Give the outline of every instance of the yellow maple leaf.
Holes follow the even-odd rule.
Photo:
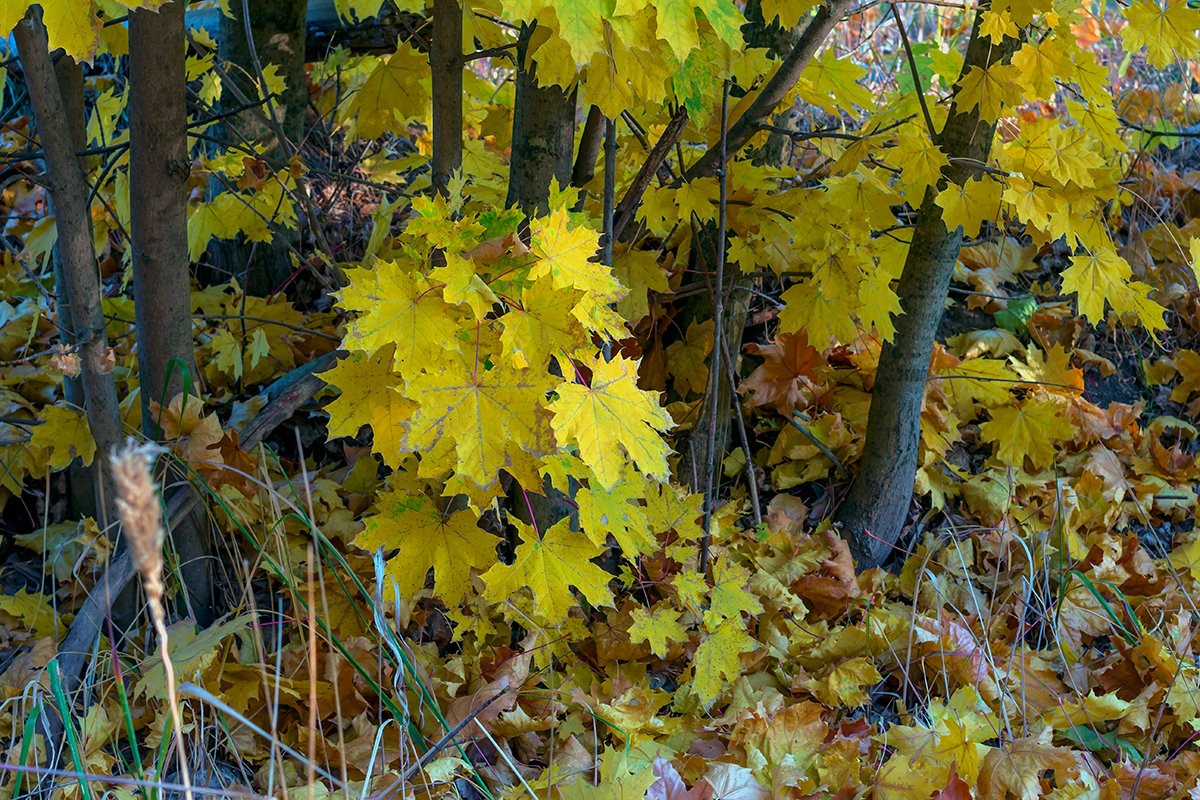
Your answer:
[[[637,387],[636,362],[619,356],[607,362],[598,356],[589,365],[592,372],[591,386],[566,382],[557,389],[558,398],[547,407],[553,413],[552,424],[560,445],[573,442],[578,445],[581,459],[593,472],[600,485],[611,489],[622,473],[627,455],[645,475],[665,481],[668,473],[666,458],[669,448],[655,432],[664,432],[674,425],[672,418],[658,403],[656,393],[643,391]]]
[[[705,636],[697,648],[692,662],[693,674],[692,688],[704,709],[708,709],[723,693],[729,684],[741,674],[740,654],[753,650],[759,646],[758,642],[747,634],[742,619],[738,616],[723,620]]]
[[[1011,65],[993,64],[987,68],[972,66],[962,78],[955,94],[955,103],[960,112],[967,112],[978,106],[981,119],[993,123],[998,120],[1004,105],[1013,106],[1021,101],[1021,89],[1016,80],[1016,69]]]
[[[673,378],[676,390],[685,398],[689,390],[701,395],[706,391],[709,375],[706,360],[712,349],[713,342],[714,320],[707,320],[701,323],[693,322],[689,325],[685,338],[669,345],[666,350],[669,371]]]
[[[1043,796],[1041,776],[1046,770],[1053,770],[1056,780],[1066,785],[1080,772],[1081,765],[1075,753],[1066,748],[1051,745],[1052,729],[1046,728],[1041,736],[1029,736],[1014,740],[1001,747],[988,749],[979,772],[978,787],[981,797],[1000,798],[1010,794],[1021,800],[1035,800]]]
[[[1149,297],[1152,286],[1131,279],[1132,271],[1130,265],[1113,250],[1105,248],[1084,256],[1072,257],[1070,266],[1062,272],[1063,292],[1076,292],[1080,311],[1095,324],[1105,319],[1104,306],[1106,299],[1117,314],[1132,315],[1151,332],[1164,328],[1163,307]]]
[[[1099,722],[1124,719],[1132,703],[1122,699],[1114,692],[1096,696],[1094,689],[1086,696],[1077,696],[1064,699],[1060,707],[1052,707],[1044,714],[1042,723],[1057,729],[1092,726]]]
[[[656,549],[657,541],[647,523],[644,509],[638,504],[644,485],[634,474],[620,481],[610,490],[579,489],[575,497],[578,508],[579,525],[597,547],[604,547],[608,536],[612,535],[621,548],[624,555],[630,559]]]
[[[1012,396],[1010,390],[1018,377],[1002,359],[973,358],[964,360],[952,366],[938,370],[937,375],[929,379],[928,387],[940,387],[956,414],[964,418],[973,418],[977,410],[976,406],[993,407],[1011,402]]]
[[[60,48],[77,61],[91,63],[99,45],[102,24],[96,13],[96,7],[91,0],[54,0],[42,3],[42,18],[48,34],[48,46],[51,53]],[[28,6],[29,2],[14,2],[10,0],[0,17],[5,24],[4,31],[9,32]],[[13,20],[13,24],[8,24],[8,20],[18,8],[20,13]]]
[[[888,161],[901,168],[901,178],[906,198],[915,204],[919,204],[927,186],[936,185],[941,176],[943,169],[949,164],[948,159],[923,128],[910,126],[897,136],[896,147],[887,153]]]
[[[77,455],[84,464],[91,464],[96,450],[96,444],[91,432],[86,416],[73,408],[51,406],[47,406],[41,410],[42,424],[34,427],[28,444],[30,448],[44,448],[46,452],[46,462],[52,470],[59,470],[67,467]]]
[[[335,366],[321,374],[324,380],[340,390],[341,395],[323,409],[330,415],[328,429],[329,437],[356,436],[363,425],[370,425],[373,435],[372,451],[381,456],[388,467],[397,468],[402,460],[405,424],[417,407],[416,403],[404,397],[395,388],[400,378],[392,369],[394,346],[389,344],[372,354],[356,354],[339,360]]]
[[[342,289],[339,305],[346,310],[360,312],[360,316],[348,324],[345,344],[347,348],[373,352],[387,345],[394,345],[394,369],[406,378],[430,357],[430,347],[448,350],[457,349],[459,343],[456,337],[458,330],[457,313],[447,304],[431,282],[413,265],[387,261],[376,261],[373,269],[347,269],[348,285]]]
[[[337,123],[345,125],[354,122],[353,131],[359,138],[372,139],[397,130],[407,119],[424,116],[430,98],[421,81],[413,80],[413,76],[428,70],[428,59],[407,44],[403,44],[391,55],[379,61],[360,86],[345,98],[337,114]]]
[[[589,560],[597,555],[597,548],[581,533],[570,530],[568,519],[560,520],[539,538],[534,528],[510,517],[524,541],[517,549],[513,564],[496,564],[483,575],[485,586],[483,597],[492,603],[501,602],[527,586],[533,595],[533,610],[546,622],[553,625],[562,622],[577,603],[570,590],[573,586],[594,606],[612,605],[612,594],[608,586],[610,575]]]
[[[714,570],[714,583],[709,595],[710,603],[709,610],[719,618],[728,618],[739,617],[743,611],[751,615],[761,613],[762,605],[746,588],[750,578],[749,572],[726,556],[715,563]]]
[[[598,234],[582,226],[572,228],[566,208],[559,208],[550,214],[531,223],[531,252],[537,258],[528,275],[534,279],[549,275],[554,289],[573,288],[602,297],[607,297],[617,294],[621,287],[608,267],[592,259],[598,251]]]
[[[862,657],[851,659],[834,666],[820,679],[812,679],[806,684],[820,701],[830,707],[863,705],[869,699],[863,687],[875,685],[881,681],[882,677],[870,659]]]
[[[472,349],[467,354],[452,356],[410,382],[405,395],[419,405],[408,424],[407,451],[424,453],[437,447],[454,448],[457,474],[485,488],[492,485],[499,470],[512,465],[510,447],[532,452],[544,452],[549,449],[549,439],[540,410],[542,400],[554,379],[541,369],[517,370],[500,363],[488,369],[483,358],[477,360]]]
[[[243,614],[200,630],[193,619],[185,619],[169,627],[168,650],[177,681],[199,681],[199,675],[208,669],[217,659],[222,642],[232,635],[243,633],[252,622],[250,614]],[[165,697],[167,689],[166,674],[161,655],[157,652],[142,665],[141,677],[134,686],[134,694],[157,698]]]
[[[599,771],[599,778],[595,786],[582,779],[561,788],[562,796],[567,800],[643,800],[651,786],[659,779],[652,763],[633,764],[626,749],[608,748],[604,754]]]
[[[451,304],[467,304],[471,309],[477,322],[482,321],[498,300],[496,295],[477,273],[475,263],[471,260],[452,253],[444,252],[445,264],[432,270],[428,276],[431,281],[444,284],[442,290],[444,299]]]
[[[845,342],[852,341],[859,332],[854,320],[847,312],[847,297],[858,297],[857,285],[851,286],[840,280],[829,280],[829,287],[819,285],[811,279],[793,285],[783,292],[780,298],[786,305],[779,313],[780,333],[795,333],[803,329],[807,331],[809,341],[819,349],[827,348],[832,341]],[[843,284],[835,289],[834,283]]]
[[[924,800],[939,788],[937,779],[941,777],[935,770],[918,768],[909,758],[902,756],[893,756],[879,769],[874,782],[874,797],[878,800]]]
[[[681,615],[667,604],[661,603],[654,609],[638,608],[633,610],[631,614],[632,622],[627,631],[632,642],[644,641],[650,644],[651,651],[660,658],[666,658],[668,653],[668,641],[683,642],[688,640],[687,632],[680,621]]]
[[[1025,90],[1027,100],[1050,98],[1057,89],[1056,79],[1069,79],[1074,71],[1070,57],[1062,40],[1055,37],[1047,37],[1039,42],[1026,42],[1012,58],[1012,63],[1015,68],[1015,81]]]
[[[496,564],[497,537],[478,528],[478,516],[468,509],[444,516],[422,495],[413,495],[402,490],[382,493],[375,503],[377,513],[365,519],[365,529],[355,539],[356,546],[371,552],[381,547],[386,550],[399,549],[387,562],[387,573],[394,578],[401,597],[411,598],[424,587],[427,574],[432,567],[434,574],[434,592],[449,605],[457,605],[471,590],[471,569],[484,570]]]
[[[582,293],[568,289],[555,289],[546,281],[538,281],[522,290],[521,307],[511,309],[499,318],[503,328],[500,338],[505,354],[517,368],[546,366],[553,355],[562,360],[573,356],[581,345],[589,342],[581,324],[571,313]]]
[[[1195,30],[1200,26],[1200,11],[1192,8],[1186,0],[1167,0],[1165,6],[1157,0],[1137,0],[1124,9],[1123,14],[1128,22],[1121,32],[1126,50],[1132,52],[1146,46],[1150,63],[1159,70],[1178,59],[1184,61],[1195,58],[1200,51],[1200,41]]]
[[[62,620],[59,613],[51,602],[52,598],[41,593],[32,593],[23,588],[12,594],[0,594],[0,611],[15,619],[18,624],[9,628],[26,636],[30,641],[49,636],[57,637],[61,632],[59,627],[70,620]]]
[[[966,237],[974,237],[978,235],[983,222],[996,222],[1000,216],[1002,184],[985,175],[978,178],[965,181],[963,185],[951,184],[937,194],[936,204],[942,208],[944,225],[951,231],[961,226]]]
[[[1060,345],[1052,345],[1044,352],[1033,346],[1027,348],[1023,361],[1013,358],[1010,362],[1013,369],[1024,381],[1035,385],[1031,387],[1034,391],[1075,396],[1082,394],[1084,387],[1082,370],[1072,366],[1070,353]]]
[[[996,444],[996,455],[1001,462],[1019,468],[1023,466],[1026,457],[1038,468],[1050,466],[1055,460],[1054,442],[1070,438],[1074,433],[1074,426],[1062,416],[1059,406],[1051,400],[1028,400],[1020,405],[1006,405],[991,409],[992,419],[979,427],[984,440]]]
[[[819,4],[819,0],[762,0],[761,7],[764,20],[769,24],[774,20],[777,20],[777,24],[785,30],[793,28],[807,15],[810,10]]]

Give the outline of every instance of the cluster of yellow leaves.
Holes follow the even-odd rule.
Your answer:
[[[432,566],[436,594],[452,607],[472,594],[472,576],[482,573],[484,604],[509,602],[517,586],[528,586],[529,611],[548,624],[560,624],[577,604],[572,588],[593,605],[611,605],[610,576],[590,561],[604,552],[607,535],[615,535],[631,558],[658,545],[640,528],[623,517],[652,513],[628,501],[646,493],[645,478],[633,478],[635,469],[654,483],[668,478],[667,447],[660,435],[673,425],[655,396],[637,387],[637,363],[621,355],[606,359],[594,342],[624,337],[625,325],[611,308],[627,292],[609,268],[595,260],[598,236],[562,209],[532,222],[528,246],[519,238],[517,213],[455,214],[461,209],[439,200],[418,200],[403,234],[386,244],[373,268],[350,270],[339,304],[356,315],[348,325],[345,344],[352,354],[323,376],[342,393],[329,407],[331,435],[355,435],[363,425],[371,425],[373,451],[398,470],[358,543],[366,549],[392,551],[387,570],[405,596],[420,591]],[[583,532],[562,522],[546,531],[523,525],[514,563],[495,565],[497,537],[478,528],[478,517],[511,479],[524,494],[581,483],[587,487],[578,493]],[[450,512],[429,498],[464,491],[473,510]],[[663,526],[648,531],[665,533],[677,526],[675,516],[663,511]]]

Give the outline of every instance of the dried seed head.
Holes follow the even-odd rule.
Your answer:
[[[163,564],[162,549],[165,537],[157,491],[151,475],[151,467],[160,449],[154,445],[137,445],[132,440],[111,456],[112,473],[117,492],[117,505],[134,564],[149,588],[150,583],[160,584]]]

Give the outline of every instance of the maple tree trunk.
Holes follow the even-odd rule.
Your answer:
[[[182,1],[174,0],[155,12],[143,9],[130,13],[129,76],[131,252],[144,432],[149,438],[161,438],[161,431],[149,405],[153,402],[166,403],[185,389],[185,369],[190,376],[194,393],[197,375],[193,353],[187,237],[188,158],[185,80],[185,34]]]
[[[555,178],[561,187],[568,186],[572,175],[576,102],[574,89],[568,91],[557,85],[540,86],[537,82],[534,66],[528,63],[525,51],[530,28],[522,32],[518,56],[519,67],[515,77],[516,86],[509,185],[506,202],[508,206],[517,206],[529,213],[548,211],[549,190]]]
[[[580,139],[579,150],[573,167],[571,180],[572,186],[582,188],[594,178],[596,165],[603,141],[606,125],[605,117],[597,106],[591,105]]]
[[[44,155],[46,182],[53,202],[63,283],[55,290],[66,298],[70,320],[66,339],[77,344],[80,361],[83,404],[96,446],[96,483],[97,509],[102,530],[115,520],[115,499],[108,462],[109,453],[120,442],[121,426],[111,353],[107,339],[98,267],[93,249],[86,177],[77,154],[69,116],[49,52],[47,32],[42,22],[40,6],[32,7],[14,29],[13,33]]]
[[[283,96],[272,101],[279,126],[288,143],[282,143],[252,110],[242,112],[218,127],[230,145],[242,145],[246,141],[276,141],[272,157],[286,161],[302,140],[308,95],[305,58],[307,0],[229,0],[230,16],[221,15],[219,27],[219,56],[231,64],[228,75],[246,97],[258,97],[259,70],[275,64],[286,85]],[[213,241],[207,248],[215,268],[214,274],[204,276],[220,282],[236,277],[251,295],[268,295],[283,284],[291,274],[290,250],[299,242],[299,230],[276,231],[271,241],[255,245],[241,236],[229,241]],[[227,105],[238,106],[239,102],[226,90]],[[257,110],[268,118],[272,110],[264,104]],[[249,15],[249,37],[247,33],[246,11]]]
[[[54,65],[56,78],[66,114],[65,122],[69,129],[72,145],[76,152],[86,147],[86,111],[82,68],[73,58],[62,56]],[[79,458],[74,458],[69,466],[67,474],[69,496],[72,512],[81,516],[95,516],[97,510],[96,483],[96,462],[85,466]],[[65,291],[58,291],[56,299],[57,319],[63,345],[70,347],[76,344],[72,331],[69,297]],[[81,409],[85,408],[85,397],[81,375],[64,375],[64,400],[70,406]],[[52,262],[56,288],[67,286],[67,279],[64,271],[66,267],[57,238],[52,248]],[[50,216],[56,216],[52,199],[48,203]]]
[[[452,174],[461,168],[462,160],[463,113],[462,10],[457,0],[434,0],[430,56],[432,83],[432,183],[437,192],[445,194],[448,181]]]
[[[184,390],[199,395],[192,334],[187,229],[187,206],[190,165],[187,137],[184,2],[175,0],[154,11],[143,9],[131,12],[129,24],[129,76],[131,253],[144,435],[152,439],[162,439],[162,430],[149,404],[154,400],[164,405]],[[197,621],[203,625],[211,621],[212,590],[211,553],[204,516],[198,511],[182,518],[170,531],[188,600]],[[176,466],[169,470],[167,498],[186,489],[184,472]],[[124,607],[133,599],[125,592],[117,606],[121,617],[134,609]]]
[[[739,151],[750,139],[779,103],[791,90],[849,5],[849,0],[834,0],[817,12],[799,36],[793,36],[793,44],[783,62],[744,113],[728,130],[724,155],[719,144],[712,147],[685,172],[686,180],[705,179],[714,175],[718,166]],[[728,381],[722,378],[716,382],[716,393],[707,393],[699,409],[696,424],[680,463],[680,479],[699,492],[709,465],[723,457],[728,439],[733,396]],[[721,326],[725,352],[734,360],[740,354],[753,279],[736,270],[727,276],[723,292],[725,311],[717,324]],[[715,274],[717,237],[709,224],[698,239],[704,251],[704,266],[711,280]],[[703,296],[684,314],[684,318],[700,319],[712,314],[712,303]],[[761,11],[756,18],[750,17],[744,28],[753,31],[764,26]],[[706,429],[707,420],[711,419],[713,403],[716,407],[717,427],[712,437]],[[710,364],[721,363],[715,351],[710,357]],[[713,473],[719,475],[719,463]]]
[[[879,565],[890,556],[903,528],[912,497],[920,443],[920,416],[937,326],[941,319],[950,281],[962,240],[962,227],[947,231],[940,207],[935,204],[936,188],[928,187],[920,209],[897,291],[904,313],[895,318],[896,334],[883,348],[873,389],[862,461],[850,491],[837,516],[860,569]],[[987,163],[996,125],[981,119],[977,107],[965,110],[953,104],[946,125],[936,141],[951,162],[940,185],[963,182],[975,172],[966,163]],[[1018,40],[1007,38],[997,47],[980,34],[983,7],[977,13],[961,73],[1009,58]]]
[[[419,30],[424,22],[423,16],[415,13],[397,11],[391,3],[385,4],[378,15],[358,22],[347,21],[339,12],[335,0],[309,0],[305,16],[305,38],[301,41],[306,63],[325,59],[335,47],[344,47],[353,54],[389,54],[395,51],[397,39],[409,40],[414,30]],[[222,13],[218,7],[188,10],[186,18],[188,27],[203,29],[215,38],[219,37]],[[231,0],[231,6],[240,6],[240,0]]]

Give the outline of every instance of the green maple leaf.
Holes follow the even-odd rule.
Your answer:
[[[599,44],[605,40],[605,20],[611,18],[615,7],[615,0],[554,0],[552,7],[558,22],[558,34],[568,45],[576,65],[581,67],[587,64],[596,52]]]
[[[700,32],[697,12],[702,13],[719,37],[733,48],[742,47],[741,26],[746,20],[730,0],[660,0],[654,3],[658,18],[657,36],[667,42],[677,59],[685,62],[689,53],[700,45]]]

